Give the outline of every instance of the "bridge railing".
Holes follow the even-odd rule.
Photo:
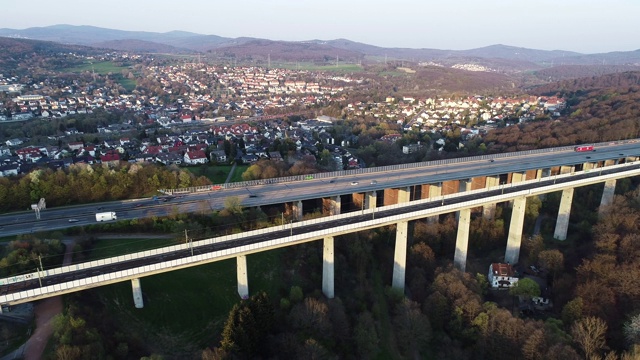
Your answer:
[[[568,151],[574,151],[574,145],[552,148],[538,149],[514,152],[475,156],[413,163],[358,169],[337,171],[277,178],[258,180],[244,181],[232,183],[173,189],[161,189],[160,192],[167,194],[183,194],[214,190],[218,189],[239,188],[259,185],[285,183],[316,179],[329,179],[337,177],[343,177],[354,175],[390,171],[415,168],[439,166],[464,162],[478,161],[501,158],[514,157],[553,152]],[[595,148],[607,145],[634,143],[640,141],[640,139],[632,139],[609,142],[593,143]]]

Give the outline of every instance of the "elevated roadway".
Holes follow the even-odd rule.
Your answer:
[[[265,229],[200,241],[85,263],[78,264],[0,279],[0,304],[11,305],[122,281],[131,280],[138,284],[141,277],[235,257],[240,259],[248,254],[320,239],[332,238],[339,235],[408,221],[509,200],[523,201],[527,197],[628,177],[640,175],[640,160],[598,169],[581,171],[461,193],[338,215]],[[402,281],[404,281],[404,267],[402,270]],[[333,279],[331,279],[331,295]],[[241,282],[239,274],[239,288]]]
[[[173,196],[165,196],[166,201],[155,201],[150,198],[46,209],[41,211],[41,219],[36,221],[34,212],[11,213],[0,216],[0,231],[5,235],[11,235],[95,224],[95,213],[105,211],[116,211],[119,220],[168,215],[178,213],[205,212],[224,209],[225,197],[237,197],[243,206],[257,206],[376,191],[393,188],[442,183],[447,181],[530,171],[540,169],[551,169],[569,166],[578,168],[588,162],[598,169],[610,163],[622,162],[640,157],[640,140],[626,140],[626,141],[597,144],[594,152],[575,152],[572,147],[568,147],[437,161],[328,173],[313,174],[313,179],[305,180],[305,176],[226,184],[220,190],[210,191],[211,187],[178,191],[167,190]]]

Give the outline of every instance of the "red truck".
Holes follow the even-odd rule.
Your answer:
[[[579,152],[595,151],[593,145],[579,145],[581,146],[576,146],[574,147],[574,151]]]

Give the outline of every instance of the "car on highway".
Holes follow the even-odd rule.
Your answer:
[[[69,219],[68,222],[73,223],[73,222],[77,222],[80,220],[76,219],[72,218],[73,219]]]
[[[353,181],[352,180],[351,185],[357,185],[360,183],[357,181]]]
[[[377,184],[377,180],[373,180],[369,183],[372,185],[376,185]]]

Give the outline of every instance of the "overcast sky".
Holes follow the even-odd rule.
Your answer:
[[[59,24],[88,25],[123,30],[162,32],[177,30],[228,37],[255,37],[268,39],[297,41],[314,39],[329,40],[342,38],[383,47],[431,48],[460,50],[499,44],[546,50],[566,50],[587,53],[640,50],[640,0],[536,0],[532,1],[502,0],[443,0],[439,1],[419,0],[326,0],[318,1],[296,0],[252,0],[230,1],[182,0],[114,0],[93,2],[85,0],[30,0],[26,2],[10,1],[2,5],[2,19],[0,27],[18,29]]]

